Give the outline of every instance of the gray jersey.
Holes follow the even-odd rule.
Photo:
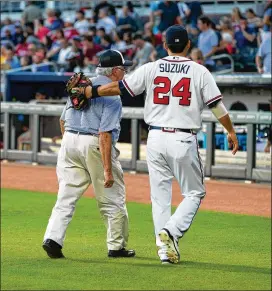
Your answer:
[[[99,132],[105,132],[112,131],[112,139],[114,144],[118,141],[120,130],[120,124],[122,109],[122,104],[120,96],[113,96],[109,97],[103,97],[89,100],[89,106],[85,109],[81,111],[73,109],[73,107],[69,99],[61,115],[61,119],[65,121],[65,129],[87,133],[99,134]],[[99,76],[91,79],[94,85],[101,85],[106,84],[111,82],[112,80],[105,76]]]

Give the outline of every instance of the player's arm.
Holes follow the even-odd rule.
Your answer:
[[[60,124],[60,128],[62,136],[64,135],[65,129],[64,124],[65,126],[65,121],[61,119],[59,120]]]
[[[235,155],[239,147],[237,137],[231,121],[227,110],[222,101],[222,96],[220,91],[213,77],[207,69],[202,76],[202,97],[204,102],[211,110],[214,115],[217,119],[228,132],[228,139],[229,147],[232,147],[232,154]]]
[[[99,147],[101,154],[102,161],[104,170],[104,177],[105,181],[104,182],[104,187],[107,188],[111,188],[114,182],[112,171],[111,153],[112,143],[112,133],[110,132],[100,132],[99,137]]]
[[[146,71],[147,73],[146,66],[150,64],[147,64],[140,67],[124,79],[120,81],[116,81],[105,85],[99,86],[90,86],[86,87],[85,94],[87,98],[96,98],[102,96],[108,96],[121,95],[125,97],[130,96],[134,97],[142,93],[145,89]],[[76,90],[84,90],[84,88],[73,88]]]
[[[235,155],[238,150],[239,147],[237,137],[227,110],[222,101],[220,100],[219,100],[212,103],[208,106],[211,110],[213,114],[227,131],[228,133],[228,137],[227,135],[228,140],[228,144],[229,148],[232,148],[232,154]]]

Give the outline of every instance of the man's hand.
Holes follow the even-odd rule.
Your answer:
[[[258,71],[261,75],[262,73],[263,75],[264,71],[262,67],[258,67]]]
[[[235,155],[239,148],[239,146],[236,134],[233,130],[232,132],[229,132],[227,136],[228,142],[229,149],[230,148],[232,148],[232,154]]]
[[[92,97],[92,88],[90,85],[85,88],[79,87],[75,87],[73,88],[73,92],[80,94],[84,94],[85,93],[86,98],[89,99]]]
[[[111,171],[104,171],[104,188],[111,188],[113,186],[114,180],[113,175]]]

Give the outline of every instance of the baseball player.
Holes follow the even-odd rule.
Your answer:
[[[50,218],[44,237],[43,248],[51,258],[63,258],[62,249],[66,231],[74,213],[77,201],[87,189],[89,185],[93,185],[98,206],[107,229],[107,245],[109,257],[135,257],[135,251],[125,249],[128,239],[128,216],[125,201],[125,188],[122,168],[118,160],[119,152],[115,146],[119,136],[122,105],[120,98],[117,94],[106,98],[92,99],[84,110],[75,110],[71,104],[71,100],[69,99],[60,118],[60,122],[63,138],[57,161],[57,173],[59,185],[58,197]],[[104,84],[124,79],[125,66],[131,66],[132,62],[128,61],[124,62],[121,52],[109,50],[100,55],[100,62],[97,69],[98,76],[92,79],[93,85]]]
[[[160,59],[155,62],[146,64],[136,70],[130,75],[121,81],[101,86],[88,86],[85,92],[87,98],[117,94],[128,95],[133,97],[146,91],[146,98],[144,110],[144,118],[149,127],[149,132],[147,144],[147,161],[149,173],[151,192],[152,210],[158,253],[162,263],[178,263],[180,256],[178,246],[178,242],[190,227],[202,200],[206,193],[204,182],[203,168],[198,149],[196,134],[202,127],[201,113],[205,105],[209,107],[215,116],[228,132],[228,141],[234,155],[238,149],[237,138],[228,113],[222,101],[222,96],[211,74],[205,67],[185,57],[190,47],[187,31],[181,25],[175,25],[168,28],[166,32],[166,39],[164,46],[168,53],[167,57]],[[174,177],[178,181],[184,198],[171,217],[172,181]]]

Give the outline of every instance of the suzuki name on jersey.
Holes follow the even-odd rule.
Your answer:
[[[187,74],[189,69],[190,69],[190,66],[185,64],[173,63],[162,63],[158,66],[160,67],[160,72],[175,73],[182,73]]]

